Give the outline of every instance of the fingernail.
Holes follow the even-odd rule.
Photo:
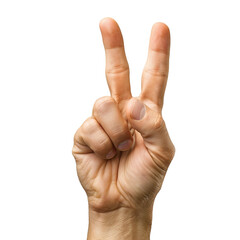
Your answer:
[[[126,140],[124,141],[118,145],[118,149],[121,151],[123,151],[127,150],[131,147],[132,143],[132,141],[130,140]]]
[[[145,115],[146,109],[145,105],[140,101],[136,99],[133,104],[131,114],[131,118],[132,118],[136,120],[141,120],[144,116]]]
[[[106,156],[107,159],[110,159],[114,157],[116,153],[116,150],[114,149],[110,151]]]

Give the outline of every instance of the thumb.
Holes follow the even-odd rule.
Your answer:
[[[140,133],[143,139],[145,145],[149,152],[152,158],[157,161],[158,164],[161,164],[161,167],[167,168],[169,165],[173,157],[175,152],[175,148],[170,138],[167,130],[166,125],[161,115],[161,112],[154,111],[140,100],[136,98],[132,98],[129,102],[127,108],[127,116],[128,120],[132,127]]]

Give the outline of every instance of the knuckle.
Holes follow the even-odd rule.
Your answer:
[[[112,65],[108,68],[106,68],[106,73],[107,75],[111,74],[115,74],[124,73],[129,71],[129,65],[125,63],[125,65],[123,62],[122,64],[118,64]]]
[[[77,144],[74,144],[72,148],[72,154],[74,157],[75,158],[75,157],[80,151],[79,145],[78,147]],[[77,159],[75,159],[75,160],[76,160]]]
[[[84,133],[89,133],[93,132],[96,128],[97,127],[97,123],[95,119],[91,118],[87,118],[89,119],[85,120],[81,127],[81,131]]]
[[[109,139],[105,138],[104,138],[102,139],[101,139],[96,147],[96,148],[95,152],[96,151],[103,154],[107,153],[108,151],[111,147],[111,145]]]
[[[72,148],[72,152],[71,152],[74,157],[76,153],[76,145],[74,144]]]
[[[164,159],[168,160],[166,161],[170,161],[174,158],[175,152],[175,148],[173,144],[171,146],[165,150],[163,155],[164,157]]]
[[[82,136],[81,132],[81,128],[82,127],[78,128],[74,135],[73,141],[74,139],[74,145],[78,143],[80,138],[81,138],[81,134]]]
[[[164,128],[165,124],[165,123],[161,115],[162,114],[158,114],[154,121],[153,126],[153,130],[155,131],[156,130],[160,130]]]
[[[176,152],[176,149],[173,143],[172,146],[172,147],[170,151],[171,152],[170,159],[171,161],[174,157]]]
[[[74,144],[78,146],[80,143],[80,145],[82,144],[82,140],[84,136],[92,133],[97,130],[98,125],[97,121],[94,119],[90,117],[87,119],[86,119],[78,129],[74,135],[73,141],[74,139]]]
[[[78,129],[74,135],[74,143],[76,143],[77,142],[79,137],[78,131]]]
[[[160,150],[162,151],[159,154],[159,158],[166,167],[168,167],[173,159],[175,155],[175,149],[174,145],[168,147]]]
[[[115,102],[113,98],[109,96],[105,96],[103,97],[102,97],[96,100],[94,104],[93,111],[95,113],[100,113],[105,112],[108,108],[110,106],[114,104],[115,104]]]
[[[156,77],[161,78],[167,79],[168,77],[168,72],[166,71],[164,71],[160,69],[149,68],[145,68],[144,71],[144,73],[149,74],[152,76]]]
[[[155,150],[154,154],[153,161],[159,169],[160,170],[166,173],[167,170],[175,155],[175,148],[173,144],[168,144],[170,145],[160,147],[156,152]]]

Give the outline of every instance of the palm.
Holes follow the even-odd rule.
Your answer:
[[[123,206],[128,207],[134,207],[145,206],[152,201],[160,189],[167,169],[173,156],[171,150],[173,146],[169,137],[164,123],[161,117],[161,110],[163,103],[163,97],[166,85],[166,79],[168,68],[168,57],[169,47],[166,41],[161,41],[161,37],[156,30],[152,32],[149,49],[149,58],[146,65],[142,80],[142,92],[138,99],[142,101],[148,109],[149,115],[147,122],[151,122],[155,121],[153,126],[149,130],[150,134],[144,134],[144,127],[142,132],[137,131],[139,126],[133,122],[129,122],[129,107],[128,105],[132,98],[130,91],[129,75],[129,71],[124,49],[122,36],[117,24],[113,20],[108,20],[108,23],[102,25],[101,28],[104,44],[106,51],[106,75],[111,94],[117,103],[122,116],[126,121],[133,137],[134,143],[128,151],[118,151],[114,158],[107,160],[99,156],[87,146],[82,147],[78,144],[75,144],[73,153],[77,163],[77,170],[80,181],[88,196],[90,207],[98,211],[108,211],[116,209]],[[159,50],[157,40],[161,43],[162,49]],[[154,90],[152,83],[157,84]],[[160,63],[161,69],[156,68]]]
[[[78,175],[81,182],[89,197],[89,203],[94,207],[92,208],[111,210],[118,208],[123,205],[130,207],[137,203],[132,201],[135,199],[141,199],[142,196],[150,195],[151,191],[148,186],[156,183],[149,173],[150,164],[146,164],[152,160],[142,143],[141,144],[141,139],[136,141],[136,144],[133,149],[123,153],[117,154],[112,160],[104,160],[92,153],[86,155],[83,164],[86,166],[80,165],[78,167]],[[146,176],[146,179],[145,179],[141,176]],[[129,184],[135,182],[135,185]],[[132,198],[128,197],[132,195]]]

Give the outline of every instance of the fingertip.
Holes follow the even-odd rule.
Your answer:
[[[101,19],[99,23],[99,27],[101,28],[105,26],[106,23],[107,25],[113,23],[111,22],[115,22],[115,20],[113,18],[109,17],[105,17]]]
[[[113,149],[106,155],[106,159],[112,159],[116,154],[116,150],[114,149]]]
[[[101,32],[103,40],[104,46],[107,50],[109,48],[122,47],[123,45],[123,39],[120,28],[118,24],[113,18],[109,17],[104,17],[106,18],[101,19],[99,23],[99,25]]]
[[[168,26],[165,23],[161,22],[156,22],[152,27],[150,42],[150,49],[159,52],[163,52],[168,53],[170,48],[170,30]]]
[[[163,34],[167,34],[170,35],[170,30],[167,24],[166,24],[162,22],[156,22],[155,24],[154,22],[152,29],[157,29],[163,32]]]

